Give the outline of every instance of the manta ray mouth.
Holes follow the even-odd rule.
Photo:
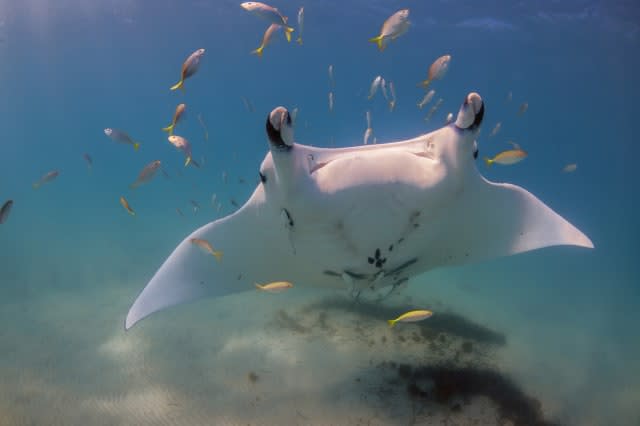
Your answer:
[[[286,151],[292,148],[293,144],[292,127],[292,121],[289,112],[283,107],[277,107],[268,116],[266,122],[266,132],[269,140],[273,148]]]
[[[482,123],[484,115],[484,103],[479,95],[476,92],[468,94],[458,112],[457,118],[454,124],[458,129],[476,131]]]

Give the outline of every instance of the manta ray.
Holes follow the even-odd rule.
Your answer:
[[[454,122],[432,132],[407,140],[383,144],[341,148],[319,148],[295,143],[291,114],[283,107],[277,107],[267,116],[266,129],[269,149],[259,169],[260,182],[248,201],[237,212],[199,228],[181,242],[160,267],[130,308],[125,321],[126,330],[152,313],[178,304],[205,297],[217,297],[252,290],[258,282],[288,281],[298,285],[340,289],[357,294],[399,288],[411,278],[437,267],[460,265],[557,245],[570,245],[591,248],[595,247],[587,236],[529,192],[517,185],[490,182],[481,175],[476,165],[478,154],[477,136],[484,116],[484,102],[478,93],[470,93],[465,98]],[[225,254],[219,262],[194,244],[192,239],[204,240]]]

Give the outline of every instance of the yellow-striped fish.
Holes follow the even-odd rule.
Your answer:
[[[135,212],[129,205],[128,201],[122,196],[120,198],[120,202],[121,204],[130,215],[135,216]]]
[[[224,252],[215,250],[207,240],[195,238],[190,238],[190,242],[200,248],[205,252],[214,256],[218,262],[220,262]]]
[[[278,281],[262,285],[257,283],[255,283],[256,288],[262,291],[273,293],[279,293],[284,291],[293,287],[292,283],[285,281]]]
[[[387,321],[390,327],[394,326],[396,322],[414,322],[429,318],[434,314],[428,310],[414,310],[405,313],[401,315],[395,319],[389,320]]]
[[[379,36],[369,39],[370,42],[375,43],[380,51],[384,51],[389,40],[394,40],[408,31],[410,23],[408,20],[409,14],[409,9],[402,9],[390,16],[383,24]]]
[[[201,48],[192,53],[184,62],[181,69],[181,76],[179,81],[169,89],[174,90],[180,89],[184,91],[184,81],[191,76],[196,73],[199,68],[201,58],[202,58],[205,52],[205,49]]]
[[[511,150],[504,151],[498,154],[493,158],[487,158],[486,156],[484,160],[487,166],[491,166],[494,162],[503,165],[510,165],[515,164],[521,161],[528,156],[527,152],[521,149],[513,149]]]
[[[166,127],[162,128],[162,130],[169,133],[169,135],[173,135],[173,132],[175,127],[178,123],[183,115],[186,109],[186,104],[182,103],[176,107],[172,120],[171,124]]]
[[[262,57],[263,52],[265,47],[270,43],[274,33],[283,27],[278,24],[274,24],[272,23],[265,32],[260,46],[256,49],[250,53],[255,54],[259,57]]]

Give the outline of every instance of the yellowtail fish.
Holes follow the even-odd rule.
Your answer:
[[[208,141],[208,136],[209,136],[207,127],[202,117],[202,114],[198,114],[197,118],[202,128],[203,128],[205,141]]]
[[[128,134],[123,131],[116,129],[111,128],[107,128],[103,130],[106,136],[107,136],[116,142],[123,144],[127,144],[132,145],[135,151],[139,150],[140,143],[133,140]]]
[[[185,163],[185,167],[190,163],[192,159],[192,155],[191,146],[187,139],[176,135],[172,135],[168,137],[169,142],[173,145],[184,154],[186,158]]]
[[[198,247],[206,253],[210,254],[214,256],[218,262],[220,262],[224,252],[215,250],[207,240],[195,238],[190,238],[190,242]]]
[[[161,160],[155,160],[147,165],[143,168],[135,182],[133,182],[129,187],[133,189],[141,185],[150,181],[155,176],[157,171],[161,168]]]
[[[373,131],[371,127],[368,127],[365,132],[363,138],[363,144],[366,145],[367,145],[369,140],[370,140]]]
[[[451,55],[443,55],[434,61],[429,68],[428,73],[427,79],[417,85],[426,89],[432,81],[441,79],[445,76],[448,70],[451,59]]]
[[[374,97],[377,92],[377,91],[380,86],[383,79],[382,76],[379,75],[375,77],[370,86],[369,94],[368,96],[368,100],[370,100]]]
[[[278,9],[261,2],[243,2],[240,6],[245,10],[253,14],[274,24],[282,26],[285,30],[285,35],[288,42],[291,42],[291,33],[295,30],[287,24],[288,18],[282,15],[278,10]]]
[[[378,48],[382,53],[390,40],[395,40],[400,36],[407,32],[410,25],[408,20],[409,14],[409,9],[402,9],[390,16],[383,24],[379,36],[369,39],[370,42],[376,43]]]
[[[205,49],[201,48],[192,53],[184,62],[181,69],[181,76],[179,81],[169,89],[174,90],[180,89],[184,91],[184,81],[188,78],[194,75],[198,70],[200,65],[200,61],[203,56],[205,52]]]
[[[121,204],[124,208],[130,215],[135,216],[135,212],[130,206],[127,200],[122,196],[120,198],[120,202]]]
[[[330,64],[328,68],[329,87],[332,88],[334,88],[335,87],[334,72],[333,73],[334,68],[332,64]]]
[[[493,129],[490,134],[489,137],[493,137],[497,135],[501,129],[501,122],[498,122]]]
[[[427,104],[431,101],[435,94],[435,92],[433,89],[426,93],[421,101],[417,103],[418,108],[421,109]]]
[[[296,42],[300,45],[304,44],[303,43],[302,37],[304,28],[304,7],[301,7],[298,12],[297,18],[298,24],[298,36]]]
[[[521,149],[514,149],[510,150],[504,151],[498,154],[492,159],[485,157],[484,161],[487,166],[490,166],[494,163],[505,165],[510,165],[515,164],[521,161],[527,157],[527,153]]]
[[[91,170],[92,166],[92,159],[88,153],[84,153],[83,156],[84,159],[87,164],[88,169]]]
[[[529,103],[525,102],[521,104],[519,108],[518,115],[522,116],[528,109],[528,104]]]
[[[278,281],[262,285],[257,283],[255,283],[256,288],[262,291],[273,293],[279,293],[284,291],[293,287],[292,283],[285,281]]]
[[[55,170],[53,170],[41,177],[39,181],[33,184],[33,189],[37,189],[44,184],[51,182],[59,176],[59,171]]]
[[[5,223],[8,219],[11,210],[13,205],[13,200],[7,200],[2,206],[0,209],[0,224],[1,224]]]
[[[262,58],[263,51],[266,46],[270,43],[274,33],[283,27],[278,24],[271,24],[266,30],[263,36],[262,42],[260,46],[256,49],[250,53],[255,54]]]
[[[414,310],[405,313],[396,318],[397,319],[387,320],[390,327],[394,326],[396,322],[414,322],[429,318],[434,314],[428,310]]]
[[[566,173],[571,173],[576,171],[577,169],[577,164],[573,163],[572,164],[568,164],[561,170]]]
[[[177,106],[174,113],[171,124],[166,127],[162,128],[163,131],[167,132],[171,135],[174,135],[173,134],[175,127],[178,123],[185,112],[186,110],[186,104],[182,103],[178,105]]]

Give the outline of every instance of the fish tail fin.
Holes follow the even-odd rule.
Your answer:
[[[187,157],[184,165],[185,167],[189,165],[190,164],[192,159],[190,155],[189,157]]]
[[[296,41],[299,45],[303,45],[303,41],[301,36],[299,36],[296,40]]]
[[[218,251],[214,250],[213,252],[212,250],[212,254],[216,259],[219,263],[221,261],[223,254],[223,252],[222,251]]]
[[[426,79],[417,84],[417,87],[421,87],[425,89],[430,85],[431,81],[430,79]]]
[[[173,123],[168,126],[163,128],[162,127],[162,131],[168,132],[170,134],[168,135],[173,135],[173,131],[175,124],[176,123]]]
[[[394,327],[394,326],[396,322],[396,320],[387,320],[388,323],[390,328]]]
[[[285,27],[285,36],[288,42],[291,42],[291,33],[294,32],[294,28],[290,27],[286,26],[288,27]]]
[[[485,156],[484,161],[487,166],[492,166],[492,165],[494,161],[491,159],[487,157],[486,158]]]
[[[37,189],[39,188],[41,184],[39,183],[34,183],[33,185],[32,183],[33,189]]]
[[[140,147],[140,143],[139,142],[135,142],[133,145],[134,151],[138,152],[136,151],[138,151]]]
[[[173,91],[179,89],[184,90],[184,85],[183,87],[184,81],[184,79],[181,79],[181,80],[169,89]]]
[[[382,52],[384,49],[383,41],[383,37],[384,36],[380,35],[379,36],[372,38],[369,39],[369,42],[376,43],[378,50]]]
[[[255,283],[255,287],[260,290],[263,290],[264,288],[263,286],[257,283]]]
[[[252,54],[256,54],[258,57],[262,57],[262,53],[263,53],[264,46],[260,46],[260,47],[256,49],[251,52]]]

